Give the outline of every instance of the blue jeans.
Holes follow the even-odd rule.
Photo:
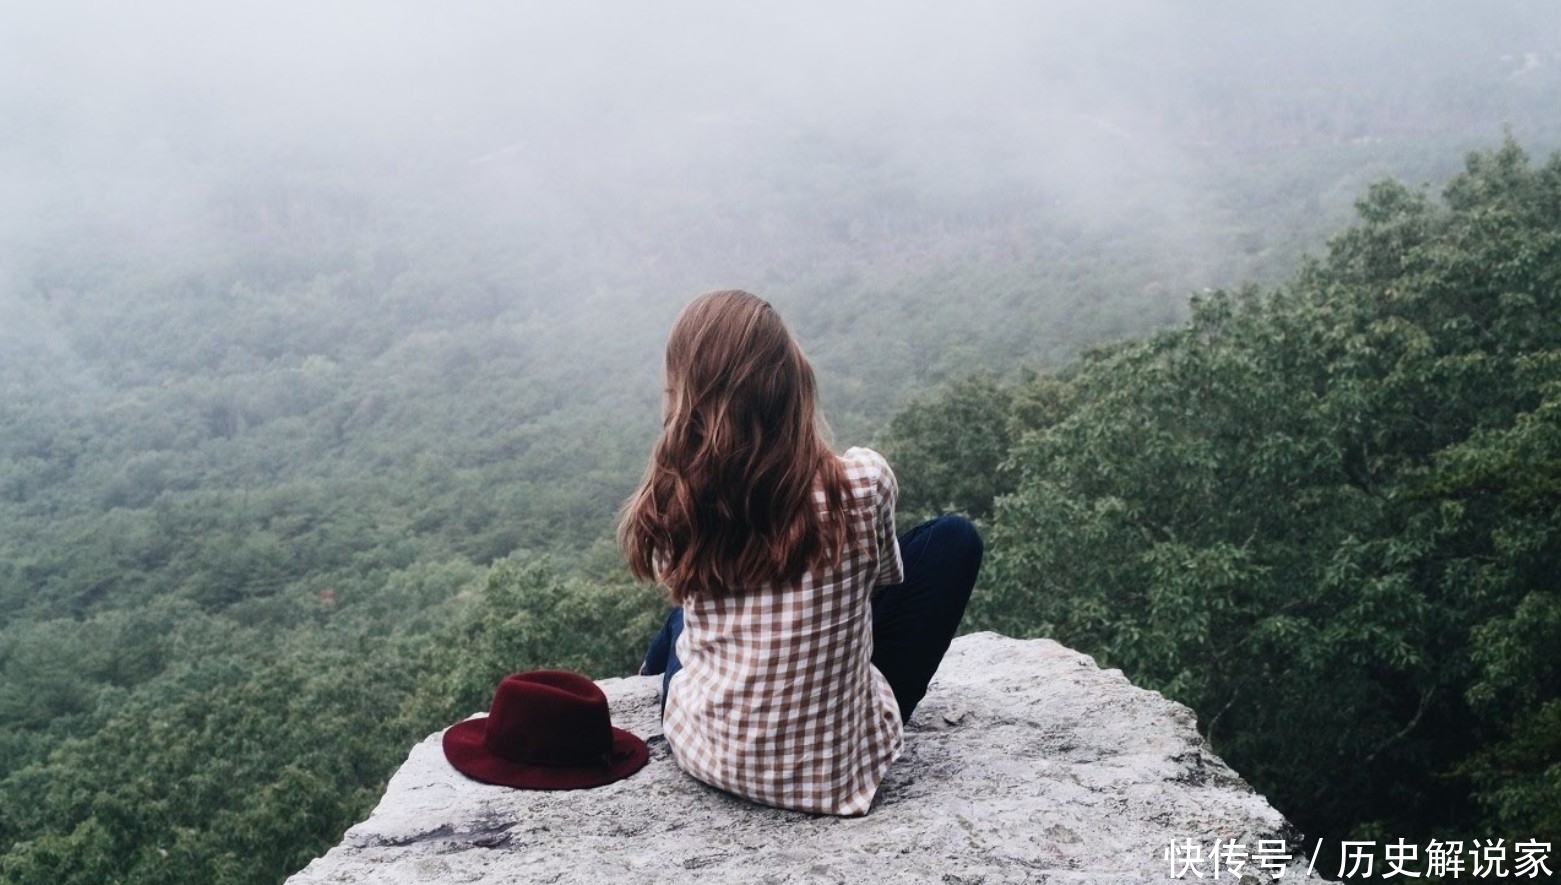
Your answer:
[[[982,561],[984,545],[973,524],[963,517],[950,514],[922,523],[899,536],[903,570],[903,582],[880,589],[872,602],[874,652],[871,661],[888,680],[899,706],[902,722],[906,722],[924,695],[962,619]],[[663,675],[662,706],[672,676],[682,667],[676,656],[676,641],[683,628],[683,610],[675,607],[647,651],[641,675]]]

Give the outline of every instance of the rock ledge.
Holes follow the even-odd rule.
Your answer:
[[[415,747],[370,818],[348,831],[342,844],[288,880],[288,885],[359,883],[859,883],[1100,883],[1173,881],[1168,845],[1232,840],[1252,851],[1260,839],[1281,839],[1299,856],[1299,834],[1210,749],[1195,730],[1193,712],[1050,640],[1015,640],[986,632],[958,638],[907,730],[905,755],[891,768],[869,815],[859,818],[818,817],[759,806],[706,787],[678,771],[660,731],[655,677],[603,680],[615,723],[649,740],[651,762],[637,775],[600,789],[563,792],[521,791],[481,784],[457,774],[443,759],[437,732]],[[1221,868],[1219,881],[1267,882],[1273,875],[1248,864],[1238,877]],[[1285,872],[1282,881],[1322,882],[1307,874],[1304,858]],[[1210,881],[1212,869],[1205,862],[1202,879],[1186,873],[1182,881]]]

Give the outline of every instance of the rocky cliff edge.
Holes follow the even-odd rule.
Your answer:
[[[648,739],[652,755],[645,770],[604,788],[563,792],[522,791],[470,781],[447,765],[436,733],[415,746],[369,819],[347,831],[343,843],[289,879],[288,885],[391,883],[967,883],[1268,882],[1321,882],[1308,874],[1297,831],[1207,747],[1188,708],[1131,684],[1118,670],[1101,670],[1092,659],[1049,640],[1016,640],[985,632],[958,638],[907,729],[905,754],[891,769],[868,816],[857,818],[820,817],[759,806],[706,787],[679,771],[659,730],[657,678],[637,677],[603,680],[615,724]],[[1276,841],[1296,856],[1287,868],[1258,856]],[[1216,839],[1225,846],[1220,863],[1211,861]]]

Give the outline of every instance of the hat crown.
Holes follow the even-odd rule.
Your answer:
[[[516,763],[549,766],[601,765],[609,760],[613,747],[613,733],[607,700],[599,687],[587,677],[566,671],[544,670],[510,675],[499,684],[488,716],[483,744],[491,753]]]

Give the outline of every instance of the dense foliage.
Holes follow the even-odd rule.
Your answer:
[[[0,289],[0,855],[3,881],[273,883],[336,841],[368,808],[411,742],[483,705],[503,672],[555,664],[601,676],[630,672],[663,602],[627,580],[608,537],[617,506],[633,485],[656,427],[658,348],[677,306],[701,284],[626,261],[645,245],[570,226],[597,239],[574,253],[517,217],[467,218],[459,186],[432,206],[356,171],[298,163],[276,179],[239,166],[184,228],[159,221],[133,233],[47,218],[14,253],[13,281]],[[781,305],[820,368],[832,422],[842,441],[861,442],[914,390],[975,368],[1034,358],[1058,361],[1081,341],[1146,329],[1176,316],[1177,303],[1143,280],[1168,278],[1151,237],[1132,250],[1015,201],[993,207],[967,196],[894,197],[878,157],[858,157],[806,138],[798,159],[755,184],[749,211],[813,236],[769,245],[760,287]],[[709,210],[694,190],[682,213],[638,233],[669,249],[728,233],[695,225]],[[860,220],[886,217],[877,206],[898,200],[893,227]],[[957,305],[943,296],[955,279],[973,294]],[[907,312],[893,325],[880,320],[886,302]],[[979,208],[952,237],[946,219]],[[491,186],[479,167],[461,187]],[[804,171],[835,167],[840,180]]]
[[[1473,154],[1437,200],[1392,180],[1373,186],[1358,204],[1360,220],[1282,287],[1211,292],[1195,299],[1189,320],[1134,343],[1097,349],[1061,373],[1005,385],[980,377],[946,389],[895,419],[891,449],[922,506],[953,504],[988,517],[989,568],[972,620],[1009,633],[1052,636],[1193,707],[1216,750],[1310,835],[1333,839],[1538,838],[1561,844],[1561,415],[1561,154],[1536,169],[1511,140],[1498,149]],[[947,469],[952,458],[973,466],[970,474]]]
[[[1272,281],[1321,236],[1367,169],[1439,178],[1459,137],[1297,142],[1297,123],[1266,117],[1255,143],[1185,149],[1199,191],[1164,192],[1157,169],[1118,164],[1107,189],[1120,203],[1082,206],[988,168],[939,177],[819,131],[770,124],[743,163],[710,164],[718,150],[672,161],[662,181],[620,173],[605,207],[516,164],[466,162],[474,145],[382,162],[307,154],[269,165],[225,149],[136,155],[147,192],[181,181],[173,208],[101,195],[84,210],[41,213],[5,243],[0,332],[0,881],[274,883],[335,842],[368,809],[410,743],[484,705],[494,680],[512,670],[556,664],[600,676],[628,673],[663,604],[655,592],[628,582],[609,539],[615,508],[634,483],[656,427],[658,346],[679,303],[710,285],[745,284],[776,300],[818,366],[827,411],[842,444],[866,443],[892,416],[905,515],[959,506],[990,522],[992,569],[977,618],[1015,632],[1052,632],[1197,705],[1218,744],[1265,789],[1287,799],[1321,783],[1289,762],[1284,737],[1353,703],[1379,705],[1349,722],[1340,750],[1384,748],[1338,776],[1358,778],[1321,828],[1385,819],[1377,789],[1401,770],[1451,772],[1450,805],[1478,784],[1482,812],[1527,821],[1554,748],[1553,598],[1515,590],[1545,573],[1554,422],[1541,274],[1555,256],[1540,227],[1552,170],[1530,172],[1511,148],[1484,158],[1439,207],[1415,191],[1384,185],[1367,202],[1367,223],[1283,291],[1202,298],[1189,325],[1016,383],[1019,366],[1061,367],[1088,344],[1145,334],[1185,316],[1182,291],[1252,277]],[[1352,612],[1281,691],[1235,659],[1286,665],[1334,609]],[[1448,304],[1488,260],[1503,272],[1489,312],[1467,320]],[[1280,701],[1335,683],[1356,695],[1300,712]],[[1431,614],[1394,608],[1429,587],[1453,600]],[[1109,159],[1119,134],[1086,126],[1081,142]],[[1435,658],[1466,647],[1438,624],[1467,631],[1467,663]],[[1297,600],[1277,615],[1262,608],[1280,590]],[[1202,123],[1251,119],[1237,104]],[[1489,236],[1458,226],[1478,215]]]

